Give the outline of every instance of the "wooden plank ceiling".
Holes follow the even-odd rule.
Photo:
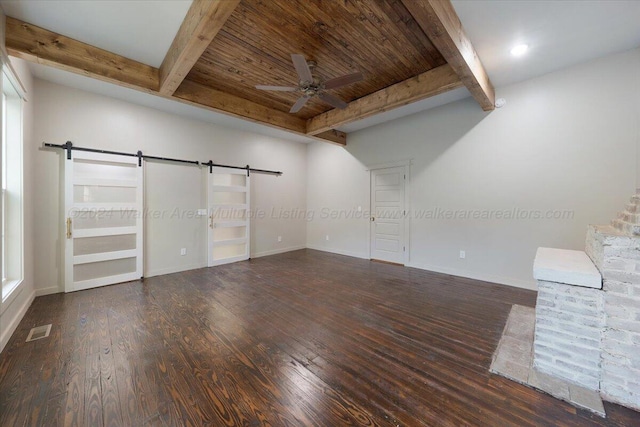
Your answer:
[[[245,0],[240,3],[191,71],[187,78],[206,85],[288,113],[299,93],[262,91],[254,88],[258,84],[287,86],[296,85],[299,79],[291,62],[291,53],[303,53],[307,59],[317,62],[317,75],[326,80],[359,71],[366,77],[362,81],[331,92],[349,102],[444,64],[444,59],[410,16],[404,6],[399,1],[307,1],[295,2],[284,0]],[[313,99],[297,115],[306,120],[333,108],[324,102]]]
[[[96,78],[333,143],[346,144],[346,134],[335,129],[350,122],[465,85],[484,110],[492,110],[494,103],[493,87],[449,0],[194,0],[160,68],[154,68],[12,18],[7,18],[6,49],[15,56]],[[295,92],[277,92],[257,90],[255,85],[297,86],[299,78],[290,60],[294,52],[318,63],[314,73],[325,80],[356,72],[363,73],[363,81],[329,91],[350,104],[341,111],[313,97],[298,113],[290,114],[289,110],[301,93]]]

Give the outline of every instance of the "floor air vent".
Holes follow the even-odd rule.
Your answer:
[[[26,342],[28,342],[48,337],[52,326],[53,325],[49,324],[47,325],[39,326],[31,329],[31,330],[26,340]]]

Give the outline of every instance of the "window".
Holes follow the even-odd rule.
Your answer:
[[[7,136],[6,127],[6,104],[7,98],[3,90],[2,97],[2,151],[1,149],[2,163],[1,167],[2,169],[2,219],[3,217],[2,226],[2,242],[1,253],[3,254],[1,266],[2,272],[2,283],[4,284],[7,279],[6,274],[5,251],[6,253],[5,234],[5,223],[4,219],[6,216],[5,212],[7,187],[6,180],[6,140]]]
[[[2,183],[1,216],[2,240],[1,245],[2,301],[4,302],[23,280],[23,208],[22,185],[22,99],[12,82],[17,80],[13,77],[9,68],[3,66],[2,81],[2,133],[1,166]]]

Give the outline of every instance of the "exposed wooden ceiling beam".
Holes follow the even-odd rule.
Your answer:
[[[160,79],[160,92],[165,95],[172,95],[179,86],[222,27],[241,0],[194,0],[181,25],[159,69]]]
[[[309,119],[307,123],[307,134],[316,135],[349,123],[426,98],[463,86],[462,82],[450,65],[446,64],[353,101],[344,110],[334,109]]]
[[[289,130],[301,134],[305,134],[305,120],[301,119],[294,115],[267,107],[244,99],[200,84],[189,80],[185,80],[172,96],[193,105],[199,106],[203,106],[210,110],[220,112],[224,112],[232,116]]]
[[[38,27],[7,16],[6,23],[6,46],[9,54],[27,60],[118,85],[138,90],[173,100],[248,120],[272,127],[332,143],[346,145],[346,134],[339,132],[331,132],[320,135],[306,135],[306,121],[294,115],[266,107],[250,101],[185,80],[179,89],[172,95],[159,93],[159,73],[158,69]]]
[[[450,0],[402,0],[402,2],[424,32],[440,52],[447,62],[451,65],[472,95],[485,111],[489,111],[495,109],[495,97],[494,88],[471,42],[466,34]]]
[[[29,61],[50,66],[115,84],[148,92],[157,91],[159,81],[157,69],[141,63],[58,34],[7,16],[6,21],[6,47],[9,54]]]
[[[333,129],[327,131],[314,135],[307,135],[307,136],[318,140],[324,142],[329,142],[338,145],[346,146],[347,140],[347,133]]]
[[[346,145],[346,134],[343,132],[331,130],[313,135],[306,135],[306,121],[292,114],[272,109],[244,99],[200,84],[189,80],[185,80],[171,97],[186,103],[247,120],[292,132],[325,142],[329,142],[340,145]]]
[[[325,142],[329,142],[339,145],[346,145],[346,133],[335,130],[330,130],[313,135],[306,135],[306,121],[292,114],[272,109],[244,99],[203,85],[189,80],[184,80],[180,86],[173,95],[173,99],[177,99],[185,103],[201,107],[218,112],[223,112],[228,115],[285,130]]]

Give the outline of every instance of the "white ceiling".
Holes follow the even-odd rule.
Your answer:
[[[640,1],[636,0],[532,0],[452,0],[453,4],[469,37],[473,43],[493,83],[497,87],[524,80],[596,58],[640,46]],[[530,48],[526,56],[515,58],[510,54],[511,47],[521,43],[528,44]]]
[[[496,87],[521,81],[594,58],[640,46],[640,0],[573,1],[569,0],[452,0],[466,30]],[[139,0],[117,1],[90,0],[78,1],[42,0],[0,0],[0,5],[8,15],[156,67],[160,64],[190,5],[191,0]],[[166,111],[239,129],[305,142],[309,139],[234,118],[155,97],[144,93],[118,87],[77,75],[41,66],[33,66],[32,70],[38,78],[156,108]],[[387,112],[344,126],[341,130],[350,132],[467,97],[469,93],[463,88]],[[530,52],[522,58],[513,58],[508,51],[517,43],[530,44]]]
[[[123,1],[85,0],[1,0],[0,4],[6,15],[19,19],[52,31],[155,67],[159,67],[179,28],[191,4],[191,0],[129,0]]]

